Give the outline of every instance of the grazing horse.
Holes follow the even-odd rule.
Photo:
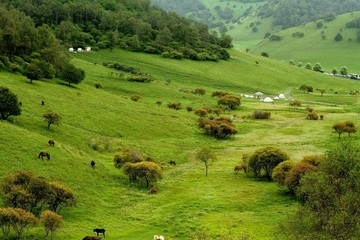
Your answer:
[[[42,157],[40,158],[43,159],[45,157],[47,157],[48,160],[50,160],[50,154],[46,152],[40,152],[38,158]]]
[[[87,236],[82,239],[83,240],[100,240],[100,238],[99,237],[91,236]]]
[[[54,140],[49,140],[48,143],[50,146],[54,146],[55,143]]]
[[[105,229],[102,229],[96,228],[92,231],[95,232],[96,232],[97,236],[99,236],[99,233],[103,234],[103,235],[105,239]]]
[[[91,163],[90,163],[92,168],[96,167],[95,166],[95,161],[93,160],[92,159]]]
[[[168,162],[170,165],[176,165],[176,162],[172,160]]]

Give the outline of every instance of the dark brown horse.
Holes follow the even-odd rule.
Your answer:
[[[99,233],[103,234],[103,235],[105,239],[105,229],[102,229],[96,228],[92,231],[95,232],[96,232],[97,236],[99,236]]]
[[[171,165],[176,165],[176,162],[172,160],[171,159],[168,163]]]
[[[54,146],[55,143],[54,140],[49,140],[48,143],[50,146]]]
[[[45,157],[47,157],[48,160],[50,160],[50,154],[46,152],[40,152],[38,158],[42,157],[40,158],[43,159]]]

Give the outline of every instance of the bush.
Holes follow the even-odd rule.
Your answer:
[[[255,177],[264,177],[269,180],[271,180],[272,174],[273,169],[280,163],[289,159],[289,157],[285,152],[278,148],[272,147],[268,147],[260,149],[259,149],[254,152],[251,156],[249,160],[248,165],[252,172],[254,173]]]
[[[120,152],[115,155],[113,161],[114,159],[114,164],[116,168],[122,168],[125,163],[136,163],[144,161],[153,161],[151,157],[147,156],[137,149],[135,148],[127,148]]]
[[[254,111],[253,115],[252,113],[252,118],[257,119],[269,119],[271,115],[271,113],[269,112],[258,111]]]
[[[193,94],[201,95],[205,95],[206,91],[202,88],[198,88],[192,91]]]
[[[130,99],[136,102],[140,100],[141,97],[138,95],[132,95]]]
[[[230,95],[229,94],[228,92],[218,91],[214,91],[211,96],[212,97],[222,97],[226,95]]]
[[[189,106],[187,107],[186,108],[188,112],[189,112],[193,111],[193,107]]]
[[[317,170],[317,167],[314,166],[304,162],[298,162],[300,163],[296,163],[290,170],[286,176],[284,184],[288,187],[289,191],[295,194],[299,186],[301,178],[307,173],[309,172],[313,172]]]
[[[202,108],[198,109],[195,109],[194,113],[198,116],[201,117],[205,117],[208,113],[208,111],[206,109]]]
[[[269,54],[265,52],[263,52],[262,51],[261,56],[265,57],[269,57]]]
[[[272,175],[272,179],[280,186],[284,186],[286,177],[287,174],[294,165],[294,164],[295,163],[290,160],[285,160],[287,161],[282,162],[276,166],[273,170]]]
[[[181,103],[169,103],[167,104],[168,108],[176,110],[180,110],[181,108]]]
[[[127,80],[133,82],[137,82],[148,83],[154,80],[155,79],[151,76],[147,75],[134,75],[136,76],[131,76],[127,78]]]
[[[308,114],[306,118],[308,120],[318,120],[318,115],[316,113],[312,112],[308,113]]]
[[[240,104],[240,98],[232,95],[226,95],[222,97],[218,100],[218,105],[221,106],[227,107],[232,110],[236,109]]]
[[[218,119],[210,118],[203,118],[205,117],[198,119],[198,126],[203,130],[206,135],[209,135],[220,139],[224,139],[229,137],[237,133],[236,127],[232,123],[232,121],[228,118],[216,118]]]
[[[294,100],[290,102],[289,105],[293,107],[300,107],[301,106],[301,102],[297,100]]]
[[[103,85],[101,83],[97,82],[93,85],[98,89],[101,88],[103,88]]]
[[[314,154],[312,155],[308,155],[304,156],[301,162],[303,162],[311,165],[317,167],[320,165],[323,160],[323,156],[322,155]]]

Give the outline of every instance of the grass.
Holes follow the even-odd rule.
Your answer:
[[[296,209],[297,202],[273,183],[248,178],[242,173],[234,174],[233,167],[240,162],[243,154],[265,146],[277,146],[287,152],[294,161],[299,161],[305,154],[322,153],[329,147],[338,143],[337,135],[330,131],[335,122],[351,120],[359,127],[358,107],[359,97],[347,93],[360,88],[359,82],[346,79],[339,79],[293,67],[271,60],[233,51],[231,60],[215,63],[165,59],[159,56],[115,50],[74,55],[73,63],[86,70],[86,78],[81,84],[72,87],[62,86],[58,80],[28,82],[23,76],[0,72],[0,83],[15,93],[23,104],[21,116],[0,122],[0,172],[2,176],[20,169],[30,170],[49,179],[63,182],[75,191],[78,203],[76,207],[61,210],[66,225],[55,233],[56,238],[79,239],[92,234],[92,228],[105,228],[107,233],[106,239],[149,239],[156,234],[162,234],[168,239],[187,239],[197,232],[203,232],[212,237],[249,235],[255,239],[272,239],[277,223],[286,220],[286,215]],[[278,101],[273,104],[267,104],[254,99],[241,98],[242,106],[238,110],[223,114],[230,117],[236,115],[234,122],[240,132],[233,138],[223,141],[204,136],[196,125],[197,116],[186,111],[186,106],[201,107],[216,107],[216,99],[209,97],[214,90],[251,94],[261,90],[267,97],[283,93],[302,102],[302,108],[291,108],[288,101]],[[159,191],[157,195],[149,195],[147,189],[129,183],[126,176],[113,166],[114,153],[132,145],[154,158],[164,166],[164,179],[155,184]],[[157,77],[154,82],[147,84],[129,82],[120,78],[116,71],[102,66],[102,62],[117,62],[137,67],[142,71]],[[209,176],[205,177],[204,166],[194,158],[195,152],[205,146],[211,147],[217,155],[217,161],[209,168]],[[63,120],[59,126],[55,125],[48,130],[42,116],[47,109],[60,113]],[[255,110],[271,111],[272,115],[269,120],[254,120],[242,118]],[[307,94],[297,90],[301,84],[310,84],[315,88],[327,88],[323,97],[317,92]],[[314,111],[325,116],[324,120],[314,121],[305,120],[307,106],[313,107]],[[43,231],[40,226],[27,232],[26,239],[42,239]],[[180,102],[184,108],[178,111],[167,109],[167,102]],[[41,151],[50,151],[51,160],[39,160],[36,155]],[[203,87],[207,93],[203,96],[191,94],[192,89]],[[137,103],[129,99],[134,93],[142,97]],[[48,147],[47,142],[50,138],[56,141],[55,147]],[[105,88],[97,89],[93,85],[99,81]],[[176,160],[177,166],[171,166],[166,163],[170,160]],[[90,160],[97,162],[94,170],[90,166]],[[351,140],[359,143],[359,137],[355,134]],[[162,106],[157,106],[156,101],[162,101]],[[338,94],[331,93],[330,88],[336,90]],[[42,99],[46,105],[41,106]]]
[[[283,40],[278,42],[274,41],[264,40],[255,47],[251,49],[253,53],[259,54],[262,52],[266,52],[271,56],[269,57],[287,62],[292,58],[296,63],[301,62],[305,64],[309,62],[313,65],[317,62],[321,64],[324,70],[331,72],[334,67],[339,71],[342,66],[347,66],[349,73],[355,73],[360,72],[360,69],[356,62],[357,56],[360,52],[359,43],[356,36],[358,29],[345,27],[346,23],[360,16],[360,12],[355,12],[337,16],[333,21],[329,22],[323,21],[324,25],[321,29],[316,28],[316,22],[312,22],[301,26],[280,31],[275,34],[283,36]],[[300,32],[304,33],[304,38],[295,38],[290,35],[296,32]],[[340,32],[342,34],[343,40],[339,42],[334,41],[335,35]],[[326,36],[325,40],[322,39],[321,34],[322,30]]]

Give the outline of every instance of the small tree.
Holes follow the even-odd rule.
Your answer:
[[[338,42],[342,40],[343,38],[343,37],[341,33],[337,33],[337,34],[334,38],[334,40]]]
[[[216,160],[216,157],[214,153],[208,148],[204,148],[197,152],[196,155],[196,159],[204,163],[205,167],[205,172],[207,177],[208,175],[208,167],[213,164],[214,160]]]
[[[333,131],[337,133],[338,135],[338,139],[340,139],[342,133],[346,132],[346,128],[347,128],[345,124],[346,123],[335,123],[332,127]]]
[[[149,187],[151,182],[154,182],[162,179],[163,173],[161,168],[157,163],[148,161],[143,161],[141,162],[135,163],[131,163],[129,162],[124,165],[122,169],[123,169],[124,173],[129,176],[129,180],[132,181],[140,180],[145,182],[146,183],[146,187]]]
[[[15,213],[13,216],[12,225],[12,226],[14,230],[17,234],[18,235],[18,239],[21,239],[23,232],[25,229],[25,228],[29,226],[33,226],[37,224],[38,220],[33,214],[24,210],[20,208],[15,208],[13,209]]]
[[[307,92],[305,93],[313,92],[313,87],[309,85],[304,84],[300,86],[300,90]]]
[[[59,229],[63,224],[63,218],[58,214],[54,212],[49,210],[46,210],[42,212],[40,216],[40,220],[42,223],[44,227],[45,232],[45,236],[44,238],[46,239],[50,232],[50,239],[53,240],[53,237],[55,230]]]
[[[352,121],[348,121],[344,122],[344,123],[346,127],[345,132],[349,133],[348,134],[348,137],[352,136],[351,135],[351,133],[356,133],[357,131],[355,125]]]
[[[323,95],[326,91],[326,89],[317,89],[320,93],[322,97]]]
[[[288,64],[289,62],[289,65],[295,66],[295,62],[292,58],[291,60],[289,60]]]
[[[53,124],[60,124],[61,120],[61,116],[57,113],[50,110],[48,110],[43,116],[43,117],[47,122],[47,128],[50,129],[50,126]]]
[[[300,179],[301,181],[302,176],[308,172],[311,172],[316,171],[317,167],[314,166],[304,162],[298,162],[300,163],[296,163],[289,171],[286,175],[286,177],[284,183],[288,188],[290,192],[295,193],[296,193],[298,188],[300,184]]]
[[[28,64],[24,70],[23,75],[27,77],[30,81],[31,85],[33,80],[39,80],[43,78],[43,73],[40,67],[38,67],[38,65],[34,63],[30,63],[29,66]]]
[[[283,151],[278,148],[272,147],[268,147],[260,149],[259,149],[254,152],[251,156],[249,160],[248,166],[250,167],[256,177],[262,177],[262,173],[264,174],[263,176],[269,180],[271,180],[272,172],[275,167],[280,163],[289,159],[289,156]]]
[[[16,116],[21,114],[21,109],[20,109],[18,101],[17,96],[12,93],[8,88],[2,87],[0,85],[0,109],[1,119],[6,120],[9,116],[13,115]]]
[[[79,84],[85,77],[85,71],[79,68],[77,68],[73,65],[71,64],[67,64],[62,70],[60,74],[60,78],[68,83],[69,87],[72,84]]]
[[[59,212],[63,207],[68,206],[73,206],[77,203],[76,202],[75,196],[73,190],[58,182],[51,182],[50,185],[51,190],[51,194],[48,200],[48,205],[50,210],[54,212]]]
[[[315,71],[320,72],[322,68],[320,64],[321,63],[315,63],[315,65],[313,67],[313,71]]]
[[[305,69],[312,70],[312,66],[311,63],[307,63],[305,66]]]
[[[347,75],[348,73],[347,68],[348,67],[345,66],[341,67],[340,72],[341,75]]]
[[[334,67],[332,71],[332,75],[333,73],[334,75],[338,73],[337,69]]]

